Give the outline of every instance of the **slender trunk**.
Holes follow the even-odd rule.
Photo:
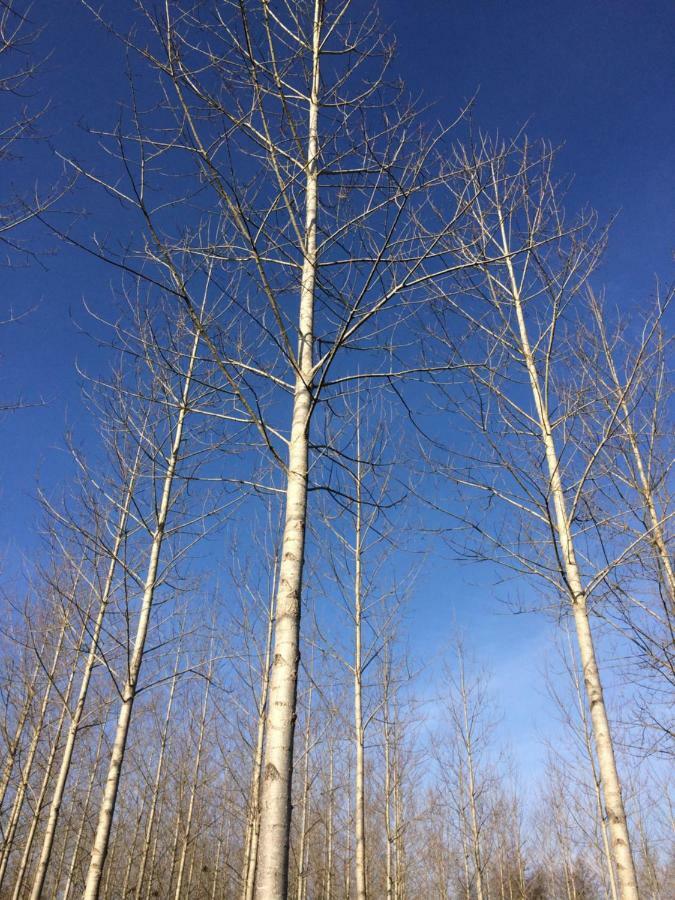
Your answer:
[[[77,671],[75,662],[68,678],[66,687],[62,694],[62,707],[55,735],[52,739],[48,756],[45,762],[43,780],[39,791],[34,803],[34,813],[29,831],[25,839],[22,856],[15,880],[12,900],[18,900],[21,894],[33,847],[34,841],[48,789],[66,718],[69,712],[69,705]],[[87,620],[91,610],[91,603],[85,614],[85,623],[81,631],[74,652],[79,653],[84,643],[87,632]]]
[[[261,676],[260,698],[258,705],[258,723],[252,775],[249,796],[249,808],[245,844],[244,866],[242,900],[253,900],[255,884],[257,857],[260,823],[260,802],[262,783],[262,774],[267,706],[274,620],[274,607],[277,584],[278,561],[275,554],[273,583],[268,614],[268,624],[266,638],[264,664]]]
[[[96,778],[103,741],[105,734],[105,729],[102,727],[99,735],[94,762],[91,769],[87,790],[81,814],[79,827],[72,855],[68,873],[64,890],[63,900],[68,900],[70,894],[73,889],[73,878],[82,842],[90,802]],[[57,880],[54,888],[58,888],[59,880]]]
[[[354,650],[354,712],[356,755],[355,784],[355,883],[357,900],[367,900],[366,867],[365,797],[364,723],[363,719],[362,698],[363,663],[362,656],[362,601],[362,523],[360,437],[360,408],[357,412],[357,440],[355,487],[356,495],[355,512],[356,517],[355,530],[354,559],[355,563],[354,606],[355,645]]]
[[[140,900],[142,892],[148,858],[152,844],[152,835],[161,785],[171,717],[180,660],[180,647],[176,656],[167,705],[166,713],[161,734],[160,747],[152,793],[150,808],[144,836],[143,847],[135,893],[135,900]]]
[[[214,871],[210,896],[210,900],[215,900],[219,880],[220,868],[220,860],[222,851],[223,839],[222,831],[218,839],[216,858],[214,867]]]
[[[468,795],[471,825],[472,852],[474,869],[477,900],[484,900],[484,886],[480,831],[476,798],[477,794],[476,778],[474,758],[474,747],[469,720],[468,700],[465,682],[464,663],[460,656],[460,688],[462,700],[462,706],[464,721],[464,732],[463,739],[465,747],[468,779]]]
[[[302,806],[300,832],[300,843],[298,853],[298,863],[297,900],[303,900],[306,884],[306,848],[307,826],[309,807],[310,763],[310,755],[312,704],[313,687],[310,682],[307,715],[305,726],[304,757],[304,773],[302,795]]]
[[[326,867],[324,900],[332,900],[332,881],[333,859],[334,821],[334,750],[333,741],[329,740],[329,770],[328,799],[326,848]]]
[[[470,854],[468,842],[468,827],[465,806],[465,795],[463,769],[461,763],[458,767],[458,786],[459,808],[459,824],[461,835],[462,851],[465,880],[465,892],[466,900],[471,900],[472,893],[469,860]]]
[[[256,900],[286,900],[287,894],[290,833],[294,727],[296,714],[302,582],[306,526],[309,426],[312,399],[311,395],[314,305],[317,258],[318,166],[319,63],[323,0],[314,0],[312,81],[309,105],[306,198],[305,240],[299,318],[298,366],[295,385],[288,465],[285,520],[276,608],[276,628],[270,682],[270,694],[261,808],[258,869],[255,892]]]
[[[395,761],[394,784],[395,835],[396,845],[395,849],[396,867],[395,892],[396,900],[404,900],[406,893],[406,868],[404,840],[403,809],[403,801],[401,785],[401,765],[400,756],[397,749]],[[398,714],[395,710],[395,720],[399,721]]]
[[[610,888],[611,900],[618,900],[614,871],[606,818],[603,807],[602,796],[602,784],[600,776],[597,770],[589,724],[575,659],[570,645],[570,663],[583,734],[583,742],[592,777],[597,814],[597,819],[601,834],[603,849],[601,868],[604,868],[607,874]]]
[[[171,852],[171,866],[166,888],[166,892],[169,893],[173,882],[177,861],[177,856],[180,834],[181,830],[183,793],[184,788],[182,774],[179,792],[173,841]]]
[[[147,880],[145,895],[145,900],[150,900],[151,897],[155,873],[155,868],[157,853],[158,841],[159,835],[156,833],[152,841],[152,851],[150,855],[150,865],[147,874]]]
[[[650,540],[657,554],[658,563],[662,573],[670,605],[670,613],[675,615],[675,572],[664,534],[662,521],[657,512],[654,496],[627,401],[626,394],[617,370],[612,350],[607,340],[606,331],[600,306],[593,300],[593,312],[597,321],[604,354],[608,365],[613,387],[621,398],[621,408],[623,415],[623,426],[637,473],[637,488],[642,497],[648,513],[648,523]]]
[[[14,839],[19,822],[35,758],[41,737],[54,683],[56,672],[68,627],[68,618],[64,616],[61,625],[58,641],[47,676],[47,683],[29,747],[25,763],[21,768],[20,779],[15,795],[0,857],[0,887],[6,874],[8,862],[13,848]]]
[[[80,685],[79,694],[69,727],[58,776],[51,801],[49,815],[38,863],[29,900],[40,900],[47,872],[76,742],[83,716],[92,676],[99,654],[99,644],[105,617],[111,596],[114,577],[120,551],[125,538],[130,506],[141,457],[141,447],[140,442],[121,504],[120,513],[103,590]]]
[[[384,788],[384,810],[386,849],[385,875],[386,879],[386,900],[393,900],[394,891],[393,868],[393,839],[391,823],[391,796],[392,792],[391,781],[391,763],[390,728],[388,718],[388,698],[385,692],[384,709],[384,737],[385,759]]]
[[[126,681],[122,693],[122,699],[105,788],[100,808],[98,821],[84,893],[84,900],[98,900],[102,874],[107,854],[111,829],[133,707],[135,701],[153,602],[160,557],[170,505],[172,487],[182,441],[184,425],[188,410],[192,378],[199,342],[199,331],[194,338],[188,368],[186,373],[174,436],[163,483],[162,494],[152,541],[142,603],[133,650]]]
[[[347,900],[351,900],[351,876],[352,854],[351,839],[352,835],[351,822],[351,790],[347,794],[347,822],[350,826],[347,830],[347,849],[345,860],[345,892],[344,896]],[[349,782],[351,782],[351,759],[348,769]]]
[[[505,254],[523,354],[541,432],[542,441],[546,457],[551,495],[553,501],[558,542],[565,577],[570,595],[592,724],[598,762],[603,789],[621,900],[638,900],[637,880],[631,849],[626,816],[602,686],[589,619],[586,596],[582,583],[569,522],[558,457],[548,413],[529,340],[518,283],[509,253],[505,226],[500,213],[501,239]]]
[[[128,887],[134,862],[136,861],[136,846],[140,832],[145,810],[147,795],[147,791],[143,797],[137,817],[133,837],[131,844],[128,848],[129,854],[129,858],[127,862],[121,893],[121,897],[126,900],[128,893]]]
[[[117,828],[114,834],[107,863],[106,876],[103,885],[103,896],[106,898],[110,896],[110,885],[111,881],[116,875],[115,868],[117,856],[117,849],[123,830],[122,828]]]
[[[213,663],[213,655],[211,649],[207,680],[204,695],[199,730],[195,762],[183,839],[179,864],[176,888],[174,896],[176,900],[180,900],[182,890],[185,864],[191,838],[192,821],[197,793],[208,707],[209,694],[212,679]]]
[[[56,869],[54,883],[55,891],[57,890],[61,880],[66,861],[68,849],[68,840],[71,829],[68,824],[64,830],[61,851]]]
[[[26,689],[26,693],[13,736],[9,743],[0,781],[0,814],[4,812],[3,807],[6,794],[10,781],[13,768],[23,735],[23,733],[36,691],[38,677],[43,668],[38,662],[35,666]],[[39,652],[41,656],[45,648],[44,642]]]

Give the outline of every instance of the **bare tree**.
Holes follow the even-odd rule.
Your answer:
[[[457,464],[446,469],[460,486],[485,498],[491,521],[469,514],[473,535],[481,535],[478,557],[495,559],[519,572],[540,577],[565,599],[575,624],[621,900],[636,900],[637,888],[625,810],[590,619],[593,596],[610,571],[635,550],[635,541],[627,540],[609,560],[585,520],[585,507],[593,493],[593,480],[601,451],[618,427],[623,393],[614,399],[605,415],[597,444],[590,453],[579,452],[575,437],[584,409],[566,402],[567,359],[560,338],[602,246],[592,235],[593,217],[566,225],[554,186],[551,153],[545,146],[538,155],[530,147],[497,149],[485,141],[472,151],[459,151],[466,179],[482,193],[470,210],[465,240],[465,258],[478,268],[457,293],[444,297],[445,306],[469,322],[469,333],[461,349],[447,322],[440,325],[445,352],[461,353],[472,367],[470,384],[457,408],[469,426],[471,447],[463,467]],[[488,262],[500,253],[504,261]],[[501,504],[504,515],[495,516]]]

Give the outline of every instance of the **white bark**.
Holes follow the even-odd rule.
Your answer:
[[[182,845],[178,871],[177,882],[174,896],[176,900],[180,900],[183,884],[185,865],[191,838],[192,823],[197,793],[202,754],[206,725],[210,687],[212,679],[213,663],[212,650],[211,655],[204,694],[197,744],[195,762]]]
[[[176,657],[160,742],[160,748],[152,791],[151,804],[144,836],[143,849],[135,891],[135,900],[140,900],[142,892],[146,869],[152,843],[152,836],[158,801],[160,795],[166,750],[168,742],[168,736],[180,660],[180,647]],[[149,879],[152,880],[152,871]]]
[[[307,877],[306,870],[307,860],[306,845],[308,824],[309,806],[310,771],[311,730],[313,686],[310,682],[307,712],[305,726],[304,755],[304,773],[302,793],[300,833],[300,842],[298,850],[298,872],[296,896],[298,900],[304,900],[306,892]]]
[[[242,900],[253,900],[255,884],[260,822],[260,802],[262,785],[261,781],[263,762],[265,730],[268,700],[270,667],[274,621],[274,616],[278,561],[275,553],[273,583],[269,609],[263,669],[261,675],[261,685],[258,703],[258,721],[252,774],[249,795],[249,807],[245,843]]]
[[[66,685],[61,697],[62,707],[55,735],[51,739],[51,746],[44,767],[44,772],[41,787],[34,801],[34,810],[30,828],[24,842],[22,855],[15,879],[12,900],[17,900],[21,895],[24,881],[32,853],[34,839],[38,828],[53,769],[69,707],[77,669],[74,663]],[[91,610],[91,603],[85,614],[85,622],[74,651],[79,653],[85,640],[87,629],[86,622]]]
[[[553,502],[559,550],[570,596],[592,725],[610,832],[621,900],[638,900],[637,880],[631,849],[621,788],[587,608],[587,600],[577,562],[560,471],[560,465],[547,408],[530,344],[518,282],[511,259],[505,225],[499,211],[502,247],[509,276],[510,292],[515,308],[522,353],[528,375],[541,433],[541,438],[546,458],[551,498]]]
[[[298,368],[295,384],[290,442],[289,446],[285,520],[276,607],[276,626],[270,685],[260,823],[260,830],[255,897],[259,900],[286,900],[287,894],[293,760],[293,742],[296,713],[301,603],[307,505],[308,446],[311,399],[313,328],[317,257],[316,247],[318,202],[318,156],[319,70],[322,0],[315,0],[313,30],[313,67],[309,108],[306,192],[305,241],[299,316]]]
[[[40,741],[42,730],[50,701],[58,664],[68,628],[68,619],[64,616],[61,625],[57,645],[47,675],[47,682],[24,764],[21,768],[20,778],[14,798],[8,824],[4,836],[4,840],[0,857],[0,887],[3,882],[7,871],[7,867],[27,790],[35,757]]]
[[[67,877],[64,889],[63,900],[69,900],[70,895],[74,888],[74,875],[82,843],[83,835],[86,823],[89,806],[96,778],[101,751],[105,734],[105,730],[101,727],[98,740],[94,761],[92,765],[75,844],[71,858]],[[57,889],[60,882],[58,878],[56,884]]]
[[[363,615],[362,578],[362,515],[360,441],[360,407],[357,414],[357,468],[355,476],[356,503],[355,508],[356,521],[355,526],[354,560],[355,564],[354,599],[354,642],[355,640],[353,677],[354,683],[354,713],[356,758],[355,777],[355,883],[357,900],[367,900],[366,864],[365,793],[364,724],[362,704],[363,660],[362,647],[362,619]]]
[[[29,900],[40,900],[46,877],[61,809],[71,765],[75,744],[84,712],[92,675],[97,663],[101,633],[110,599],[119,553],[125,536],[131,501],[140,460],[141,449],[139,445],[130,475],[129,482],[125,489],[120,509],[120,513],[103,590],[80,685],[79,695],[72,715],[55,787],[50,804],[49,816]]]
[[[184,425],[189,406],[189,398],[193,372],[199,344],[199,331],[194,338],[187,370],[185,377],[172,445],[164,477],[161,498],[152,540],[141,608],[134,644],[126,681],[122,693],[122,699],[104,793],[101,804],[84,894],[84,900],[98,900],[102,875],[107,854],[111,829],[133,707],[135,701],[154,597],[158,569],[170,505],[173,482],[183,438]]]

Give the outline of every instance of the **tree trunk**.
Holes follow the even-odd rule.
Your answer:
[[[367,900],[366,863],[365,806],[365,790],[364,727],[362,703],[362,688],[363,672],[362,649],[362,527],[360,438],[360,408],[357,414],[357,441],[355,486],[356,496],[355,513],[356,517],[354,553],[355,569],[354,594],[354,676],[354,712],[356,763],[355,778],[355,883],[357,900]]]
[[[249,810],[245,842],[244,869],[242,900],[253,900],[255,885],[260,819],[261,778],[262,772],[271,656],[274,621],[274,607],[277,584],[278,561],[275,553],[274,566],[273,586],[268,615],[268,625],[266,637],[264,666],[261,675],[261,684],[258,713],[258,722],[254,760],[249,796]]]
[[[94,762],[92,766],[78,831],[70,863],[64,891],[63,900],[68,900],[70,894],[73,889],[73,878],[81,846],[85,826],[87,822],[87,815],[93,789],[95,783],[102,746],[105,735],[105,729],[102,727],[100,731]],[[55,886],[57,890],[59,883],[58,879]]]
[[[106,783],[102,800],[86,883],[83,900],[98,900],[101,880],[107,854],[110,834],[132,712],[137,690],[153,602],[160,557],[170,505],[172,487],[182,441],[193,372],[199,344],[199,331],[194,338],[184,383],[175,432],[163,482],[162,494],[152,541],[142,603],[133,650],[126,681],[122,693],[122,705],[120,709]]]
[[[182,889],[186,858],[190,843],[193,813],[196,799],[207,715],[209,695],[212,677],[213,663],[213,657],[211,648],[209,666],[203,702],[193,776],[180,858],[175,895],[175,900],[180,900]]]
[[[29,864],[35,837],[39,825],[40,817],[48,790],[64,724],[69,711],[69,706],[76,673],[76,662],[73,667],[68,678],[66,688],[61,697],[62,707],[55,735],[52,739],[49,753],[46,762],[41,788],[34,802],[34,814],[28,834],[25,839],[22,856],[16,877],[12,896],[12,900],[18,900],[21,894],[24,880]],[[81,631],[74,651],[79,654],[86,637],[88,617],[91,611],[91,603],[85,614],[84,625]]]
[[[91,679],[97,660],[101,633],[112,590],[114,576],[122,543],[125,538],[130,506],[141,456],[140,442],[122,501],[120,515],[111,552],[110,561],[81,681],[79,694],[69,727],[58,776],[51,801],[49,815],[38,863],[29,900],[40,900],[44,885],[71,765],[75,744],[84,712]]]
[[[328,794],[327,828],[326,841],[327,846],[326,853],[326,866],[325,881],[324,900],[332,900],[333,847],[334,835],[334,749],[333,740],[329,738],[329,771]]]
[[[180,660],[180,646],[176,657],[164,722],[160,742],[160,747],[152,793],[151,803],[143,841],[143,849],[135,891],[135,900],[140,900],[142,892],[148,858],[152,844],[152,835],[159,796],[161,788],[164,762],[168,740],[168,736]]]
[[[310,764],[311,734],[312,701],[313,686],[310,682],[305,732],[304,751],[305,756],[304,763],[304,774],[302,796],[302,806],[300,832],[300,845],[298,851],[298,861],[297,900],[304,900],[306,885],[306,849],[307,827],[309,808]]]
[[[314,0],[312,81],[309,108],[306,195],[305,238],[299,318],[298,370],[295,383],[287,481],[285,518],[276,609],[276,625],[270,687],[260,824],[259,853],[255,897],[259,900],[287,900],[294,729],[296,714],[301,604],[307,505],[309,422],[311,410],[311,382],[313,374],[313,326],[317,255],[316,246],[318,199],[318,136],[320,39],[323,1]]]
[[[0,857],[0,887],[3,883],[12,849],[16,830],[18,826],[25,797],[28,788],[33,764],[40,740],[55,678],[56,672],[68,627],[68,619],[65,615],[61,624],[57,646],[47,676],[47,683],[25,762],[21,769],[19,782],[12,806],[10,817],[4,837],[4,841]]]
[[[632,855],[625,811],[601,682],[589,620],[586,597],[577,563],[573,540],[568,520],[559,462],[548,414],[528,336],[518,283],[508,251],[508,241],[503,220],[500,212],[501,236],[516,314],[522,350],[539,423],[547,463],[550,489],[554,507],[558,542],[565,577],[570,595],[592,724],[610,831],[621,900],[638,900],[637,879]]]

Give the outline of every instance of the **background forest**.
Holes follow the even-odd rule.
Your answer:
[[[384,0],[379,11],[361,0],[183,0],[115,2],[0,0],[0,233],[3,281],[1,403],[0,896],[223,900],[669,900],[675,880],[672,781],[675,594],[672,481],[672,296],[666,261],[670,249],[668,72],[673,70],[666,4],[475,4]]]

